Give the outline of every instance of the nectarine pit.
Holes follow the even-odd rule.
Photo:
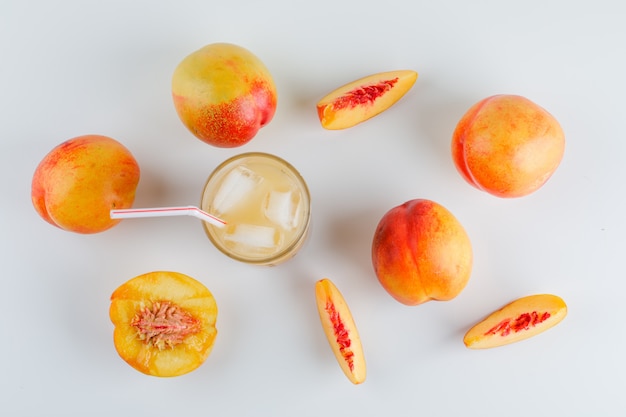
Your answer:
[[[502,336],[506,336],[512,332],[516,333],[522,330],[526,330],[544,321],[550,317],[550,313],[546,312],[540,313],[533,311],[534,312],[521,314],[513,320],[509,319],[504,320],[486,332],[485,335],[494,335],[498,333]]]
[[[169,301],[156,301],[149,307],[144,307],[137,312],[130,323],[137,331],[137,335],[140,340],[161,350],[165,348],[172,348],[181,343],[188,336],[200,332],[202,323],[186,311],[177,305]]]
[[[334,332],[339,349],[343,357],[348,364],[350,370],[354,371],[354,358],[353,360],[354,353],[350,350],[351,342],[348,331],[340,316],[332,302],[327,302],[325,308],[326,311],[333,326]]]
[[[399,79],[397,78],[382,81],[376,84],[363,86],[348,92],[337,100],[332,106],[336,109],[340,109],[348,107],[355,107],[368,102],[371,103],[388,91],[392,89]]]

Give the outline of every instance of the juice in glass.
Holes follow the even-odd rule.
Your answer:
[[[253,152],[237,155],[225,161],[217,167],[209,177],[202,194],[201,208],[227,222],[226,227],[217,227],[203,221],[203,226],[210,240],[218,249],[231,258],[247,263],[262,265],[276,265],[294,256],[306,239],[309,228],[311,213],[310,195],[306,183],[296,169],[282,158],[266,153]]]

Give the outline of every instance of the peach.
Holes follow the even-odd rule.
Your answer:
[[[114,327],[114,345],[121,358],[135,369],[145,374],[160,377],[170,377],[182,375],[196,369],[205,362],[211,351],[216,337],[217,304],[212,294],[203,284],[191,277],[177,272],[163,271],[156,271],[137,276],[129,280],[116,289],[111,296],[109,315]]]
[[[364,382],[366,377],[366,365],[361,342],[353,317],[343,296],[331,280],[325,278],[318,281],[315,286],[316,302],[322,326],[334,354],[342,370],[348,379],[354,384],[360,384]]]
[[[382,217],[375,231],[372,246],[372,262],[377,278],[385,290],[394,298],[402,304],[413,306],[432,300],[446,301],[454,298],[463,290],[470,278],[473,260],[472,246],[466,231],[452,213],[438,203],[424,199],[414,199],[391,209]]]
[[[128,208],[132,206],[140,176],[139,165],[129,150],[117,141],[109,137],[98,135],[86,135],[70,139],[57,146],[46,155],[36,168],[32,180],[31,192],[32,202],[37,213],[49,223],[64,230],[85,234],[97,233],[109,229],[121,221],[110,219],[110,210]]]
[[[370,75],[342,86],[333,91],[321,99],[317,104],[318,117],[323,127],[330,130],[335,130],[349,128],[373,117],[388,109],[407,93],[413,86],[418,76],[417,72],[410,70],[397,70]]]
[[[237,45],[225,43],[214,43],[203,47],[184,58],[175,69],[172,79],[172,92],[175,109],[184,125],[200,140],[217,147],[229,148],[241,146],[255,137],[260,128],[268,124],[273,118],[277,104],[277,91],[272,77],[269,71],[259,58],[246,49]]]
[[[518,299],[491,314],[470,329],[465,335],[463,341],[468,348],[475,349],[484,349],[496,347],[524,340],[550,329],[564,319],[567,313],[567,307],[565,303],[560,297],[550,294],[537,294]]]
[[[452,144],[452,157],[458,171],[467,182],[479,189],[499,197],[520,197],[532,193],[544,185],[558,167],[563,157],[565,145],[564,132],[555,118],[543,108],[524,97],[515,95],[496,95],[484,99],[473,105],[463,116],[458,123],[453,133]]]

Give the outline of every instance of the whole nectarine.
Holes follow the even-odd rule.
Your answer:
[[[472,246],[466,231],[452,213],[438,203],[423,199],[415,199],[393,208],[382,217],[375,231],[372,246],[372,260],[375,273],[383,288],[396,300],[407,305],[416,305],[432,300],[449,300],[457,296],[465,287],[470,277],[473,260]]]
[[[211,145],[228,148],[240,146],[250,141],[257,133],[260,128],[268,124],[273,118],[277,104],[277,93],[273,79],[269,71],[260,59],[248,50],[240,46],[226,43],[214,43],[206,46],[192,53],[182,60],[176,68],[172,78],[172,92],[175,109],[184,125],[198,138]]]
[[[550,178],[561,162],[564,153],[565,141],[563,130],[555,118],[547,111],[525,97],[514,95],[496,95],[484,99],[473,105],[458,122],[452,138],[452,156],[457,169],[466,181],[477,188],[499,197],[519,197],[527,195],[537,190]]]
[[[129,150],[119,142],[107,136],[95,135],[86,135],[70,139],[62,143],[49,152],[38,165],[33,175],[31,191],[32,202],[37,213],[47,222],[64,230],[85,234],[101,232],[118,224],[121,220],[111,220],[110,210],[128,208],[132,206],[140,176],[139,165]]]

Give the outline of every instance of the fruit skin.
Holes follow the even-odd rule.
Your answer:
[[[544,109],[522,96],[502,94],[485,98],[472,106],[458,122],[452,138],[452,157],[458,171],[467,182],[479,189],[499,197],[508,198],[521,197],[532,193],[541,187],[553,174],[561,162],[565,148],[565,138],[563,130],[557,120]]]
[[[385,290],[394,298],[401,303],[412,306],[432,300],[446,301],[454,298],[463,290],[470,278],[473,260],[473,254],[470,240],[464,228],[454,215],[441,205],[433,201],[424,199],[413,199],[391,209],[382,217],[375,231],[372,246],[372,261],[374,270],[379,281]]]
[[[137,370],[145,374],[160,377],[170,377],[182,375],[198,368],[207,358],[212,350],[217,333],[216,324],[218,310],[216,302],[211,292],[201,283],[193,278],[181,273],[168,271],[154,271],[134,277],[116,289],[111,296],[109,315],[114,327],[114,345],[120,357]],[[132,324],[135,317],[145,308],[151,309],[158,302],[163,303],[167,302],[185,312],[197,325],[194,331],[184,337],[181,342],[171,346],[165,345],[159,347],[139,338],[138,328]]]
[[[31,192],[32,203],[37,213],[49,223],[64,230],[84,234],[91,234],[105,231],[121,221],[110,219],[110,210],[128,208],[132,206],[140,177],[140,167],[130,151],[119,142],[109,137],[100,135],[85,135],[70,139],[58,145],[47,154],[36,168],[32,179]]]
[[[325,129],[334,130],[349,128],[369,119],[379,114],[389,108],[404,96],[413,86],[418,76],[417,72],[410,70],[396,70],[370,75],[340,87],[323,97],[317,104],[317,112],[321,124]]]
[[[567,305],[560,297],[550,294],[537,294],[520,298],[508,304],[499,310],[495,311],[486,318],[471,328],[465,335],[463,340],[466,347],[473,349],[484,349],[496,347],[524,340],[543,332],[561,322],[567,314]]]
[[[207,143],[217,147],[227,148],[238,147],[250,141],[257,133],[260,128],[268,124],[275,114],[277,103],[277,92],[272,76],[261,60],[245,48],[230,43],[214,43],[203,47],[184,58],[175,69],[172,79],[172,94],[175,108],[181,121],[196,137]]]
[[[331,280],[325,278],[316,282],[315,288],[316,302],[322,326],[334,354],[341,368],[348,379],[354,384],[362,384],[366,378],[366,364],[361,342],[355,322],[343,296]]]

